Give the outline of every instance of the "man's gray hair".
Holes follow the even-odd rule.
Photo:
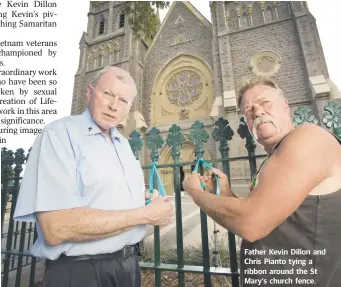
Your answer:
[[[134,97],[137,93],[137,90],[136,85],[133,78],[131,76],[127,71],[121,68],[112,66],[107,66],[97,72],[94,76],[91,83],[92,86],[96,87],[97,84],[101,76],[107,72],[111,71],[114,72],[116,78],[125,83],[130,85],[134,87],[135,92]]]
[[[278,90],[280,95],[284,98],[284,96],[283,92],[279,87],[275,81],[269,78],[256,77],[252,77],[243,83],[243,84],[240,88],[237,95],[238,101],[237,103],[239,108],[241,107],[241,104],[243,96],[245,93],[247,91],[258,85],[262,85],[266,86],[271,87]]]

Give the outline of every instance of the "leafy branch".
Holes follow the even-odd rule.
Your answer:
[[[128,0],[124,6],[124,12],[128,20],[128,22],[136,38],[140,40],[144,35],[145,39],[150,39],[152,35],[156,33],[158,22],[158,18],[156,14],[156,9],[165,9],[169,7],[170,3],[169,1],[136,1],[128,2]],[[96,2],[92,2],[92,7],[98,8],[101,2]]]

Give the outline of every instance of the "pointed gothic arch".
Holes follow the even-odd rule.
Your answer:
[[[96,19],[95,24],[93,27],[93,37],[96,37],[101,36],[106,34],[107,32],[108,21],[104,14],[99,14]]]
[[[168,195],[174,195],[175,190],[174,183],[174,173],[173,168],[163,168],[159,170],[162,180],[163,184]],[[186,140],[180,152],[181,152],[180,158],[180,162],[195,162],[196,157],[195,156],[195,148],[193,144],[189,140],[188,135],[185,135]],[[171,154],[172,148],[166,145],[161,151],[159,160],[159,164],[173,164],[174,162],[173,158]],[[188,165],[181,168],[184,178],[192,172],[192,166]],[[204,155],[204,160],[213,160],[210,154],[206,149]]]
[[[214,99],[213,74],[212,69],[206,61],[197,55],[186,53],[180,53],[166,62],[156,75],[154,80],[151,98],[151,117],[150,121],[151,125],[159,125],[184,121],[189,117],[193,120],[209,117]]]
[[[109,43],[105,44],[105,45],[103,49],[104,57],[104,66],[109,65],[110,63],[110,55],[111,51],[110,53],[111,48]]]
[[[102,67],[104,63],[104,48],[102,45],[98,47],[97,52],[97,67]]]
[[[265,18],[265,22],[269,22],[274,20],[275,18],[274,12],[272,7],[270,5],[266,5],[268,6],[264,9]]]
[[[239,28],[239,16],[238,12],[236,8],[230,8],[228,12],[229,19],[228,24],[229,22],[229,29],[232,31],[238,30]]]
[[[87,70],[91,70],[96,68],[97,58],[97,52],[95,48],[92,48],[87,57]]]
[[[264,8],[262,3],[257,1],[255,2],[253,2],[252,15],[252,19],[254,27],[255,26],[260,25],[264,23]]]
[[[246,4],[242,4],[238,9],[239,23],[239,28],[244,29],[249,27],[253,25],[251,25],[251,20],[252,6],[247,6]]]

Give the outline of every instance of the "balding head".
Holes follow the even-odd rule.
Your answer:
[[[134,99],[137,93],[136,86],[130,74],[124,70],[116,67],[108,66],[96,73],[91,84],[89,84],[87,91],[88,108],[94,120],[101,129],[103,133],[108,134],[110,129],[122,123],[122,122],[128,115]]]
[[[96,87],[98,82],[102,75],[108,72],[110,72],[119,80],[124,83],[129,85],[133,87],[134,93],[133,97],[135,97],[137,93],[137,89],[134,81],[130,74],[125,70],[118,67],[110,66],[106,66],[95,74],[92,81],[91,85],[95,87]]]

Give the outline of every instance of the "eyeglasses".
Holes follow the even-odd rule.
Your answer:
[[[122,107],[126,108],[130,108],[130,107],[132,103],[127,100],[126,98],[118,97],[112,93],[108,91],[99,90],[97,87],[89,86],[93,89],[96,90],[101,94],[104,96],[102,97],[106,99],[111,102],[112,102],[116,100],[116,98],[118,99],[118,103],[117,104]]]

